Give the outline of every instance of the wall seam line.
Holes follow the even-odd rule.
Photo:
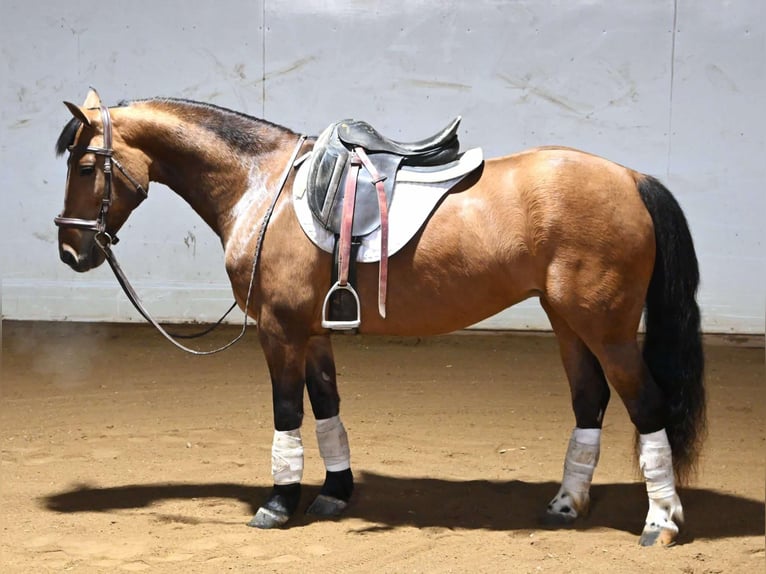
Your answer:
[[[675,77],[675,59],[676,41],[678,10],[678,0],[674,0],[674,6],[672,26],[672,37],[670,71],[669,102],[668,127],[668,140],[666,166],[666,180],[670,179],[672,150],[673,131],[673,105]]]

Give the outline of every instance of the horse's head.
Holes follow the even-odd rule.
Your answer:
[[[148,187],[148,161],[141,151],[127,145],[114,126],[109,109],[103,106],[97,93],[91,89],[82,107],[64,101],[73,116],[62,132],[56,146],[57,154],[69,153],[64,210],[54,221],[59,227],[59,253],[62,260],[76,271],[83,272],[100,265],[105,259],[104,247],[116,242],[116,233],[126,221],[129,215],[145,198]]]

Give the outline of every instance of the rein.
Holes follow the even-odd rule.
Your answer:
[[[164,329],[148,312],[120,266],[111,248],[120,240],[106,231],[106,217],[112,202],[112,165],[113,163],[144,198],[148,197],[146,190],[127,172],[113,155],[112,142],[112,123],[108,108],[102,105],[100,109],[104,126],[103,147],[87,147],[87,151],[105,157],[103,170],[105,178],[104,189],[98,218],[91,220],[58,216],[54,218],[54,223],[58,226],[94,231],[96,243],[103,253],[123,291],[136,310],[170,342],[183,351],[200,356],[212,355],[227,349],[239,341],[245,334],[248,324],[248,311],[257,268],[265,232],[276,205],[307,136],[301,135],[280,178],[278,186],[270,204],[263,217],[256,243],[249,285],[244,309],[245,315],[240,333],[233,339],[221,347],[206,351],[201,351],[187,347],[175,340],[200,337],[207,334],[219,326],[237,304],[236,300],[219,320],[210,327],[199,333],[187,335],[171,333]]]

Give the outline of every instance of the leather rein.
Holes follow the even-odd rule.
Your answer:
[[[204,351],[189,348],[174,339],[181,338],[193,338],[205,335],[215,329],[236,306],[236,300],[215,324],[200,333],[186,335],[168,332],[147,311],[119,264],[111,248],[120,240],[106,231],[106,218],[112,202],[112,163],[145,199],[148,195],[147,191],[124,168],[114,155],[112,144],[112,122],[108,107],[101,105],[100,109],[103,125],[103,147],[88,146],[86,151],[103,156],[104,188],[98,218],[89,220],[78,218],[58,216],[53,219],[57,227],[82,229],[95,232],[94,240],[103,253],[122,289],[136,310],[169,341],[178,348],[191,354],[200,356],[211,355],[227,349],[239,341],[245,334],[248,324],[248,310],[265,232],[278,200],[307,136],[300,135],[291,157],[282,174],[272,200],[263,217],[256,243],[249,285],[244,308],[245,314],[241,331],[236,337],[224,345],[215,349]]]

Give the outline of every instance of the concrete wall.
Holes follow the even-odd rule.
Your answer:
[[[766,202],[763,187],[766,160],[764,3],[760,0],[722,1],[677,0],[609,1],[309,0],[226,0],[193,3],[172,0],[45,3],[3,0],[0,21],[0,156],[2,311],[7,319],[138,320],[106,267],[78,276],[58,261],[53,217],[62,207],[66,166],[51,150],[68,116],[61,99],[81,102],[90,84],[98,88],[105,102],[152,96],[186,97],[223,105],[313,134],[340,117],[363,117],[394,138],[413,139],[429,135],[457,113],[464,117],[461,134],[464,146],[481,145],[489,157],[543,144],[563,144],[581,148],[660,177],[673,191],[687,214],[698,250],[703,280],[700,297],[707,332],[764,332],[766,269],[763,249]],[[153,184],[151,196],[123,229],[117,255],[148,305],[161,320],[210,320],[232,301],[217,238],[185,204],[165,188]],[[550,328],[536,301],[528,301],[482,324],[494,328]]]

